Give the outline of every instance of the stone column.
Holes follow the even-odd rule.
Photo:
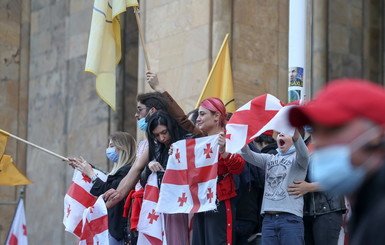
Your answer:
[[[363,61],[362,66],[363,74],[363,78],[379,83],[382,83],[383,77],[382,79],[384,67],[382,49],[384,40],[380,33],[384,32],[382,22],[384,12],[383,11],[383,0],[369,0],[363,2],[363,7],[362,11],[363,19],[362,33],[363,33],[363,55],[362,59]]]
[[[312,54],[311,77],[311,82],[310,80],[311,88],[311,94],[312,96],[327,82],[328,78],[328,71],[327,67],[328,55],[328,6],[328,0],[313,0],[312,17],[313,22],[312,35],[313,42],[312,47]]]
[[[210,34],[211,36],[211,60],[212,58],[211,65],[212,65],[218,53],[223,41],[226,34],[229,33],[230,35],[229,39],[231,43],[232,37],[232,22],[231,24],[232,18],[232,0],[212,0],[211,6],[212,8],[212,30]]]

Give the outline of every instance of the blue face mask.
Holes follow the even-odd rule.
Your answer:
[[[351,151],[348,145],[332,145],[318,150],[314,150],[311,159],[311,170],[310,177],[312,181],[319,183],[319,186],[322,191],[326,191],[336,195],[345,195],[353,193],[361,185],[364,180],[366,172],[365,168],[352,166],[350,159]]]
[[[119,154],[116,152],[116,148],[114,147],[108,147],[106,150],[106,155],[109,160],[115,163],[116,162],[117,162],[119,158]]]
[[[143,118],[141,118],[137,123],[138,126],[141,131],[146,131],[147,129],[147,125],[148,125],[145,119],[145,117]]]

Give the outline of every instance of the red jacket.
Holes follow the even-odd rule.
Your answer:
[[[221,201],[237,196],[236,191],[235,184],[233,180],[233,174],[240,174],[243,170],[245,162],[241,156],[237,154],[229,154],[227,158],[223,158],[219,154],[218,167],[218,175],[217,192],[217,196],[220,202]]]

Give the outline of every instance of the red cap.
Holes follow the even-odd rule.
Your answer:
[[[332,81],[319,92],[312,101],[302,106],[292,108],[289,113],[289,121],[293,126],[298,127],[305,125],[310,125],[314,123],[326,126],[337,126],[342,125],[356,118],[366,118],[380,125],[385,125],[385,89],[381,86],[366,80],[347,78]]]

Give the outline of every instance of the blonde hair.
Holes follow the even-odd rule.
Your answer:
[[[125,132],[116,132],[112,134],[111,134],[109,138],[115,147],[116,149],[120,150],[119,153],[119,158],[117,163],[114,163],[114,165],[112,169],[109,174],[109,175],[113,175],[122,167],[128,165],[132,165],[136,159],[136,142],[134,138],[129,133]]]

